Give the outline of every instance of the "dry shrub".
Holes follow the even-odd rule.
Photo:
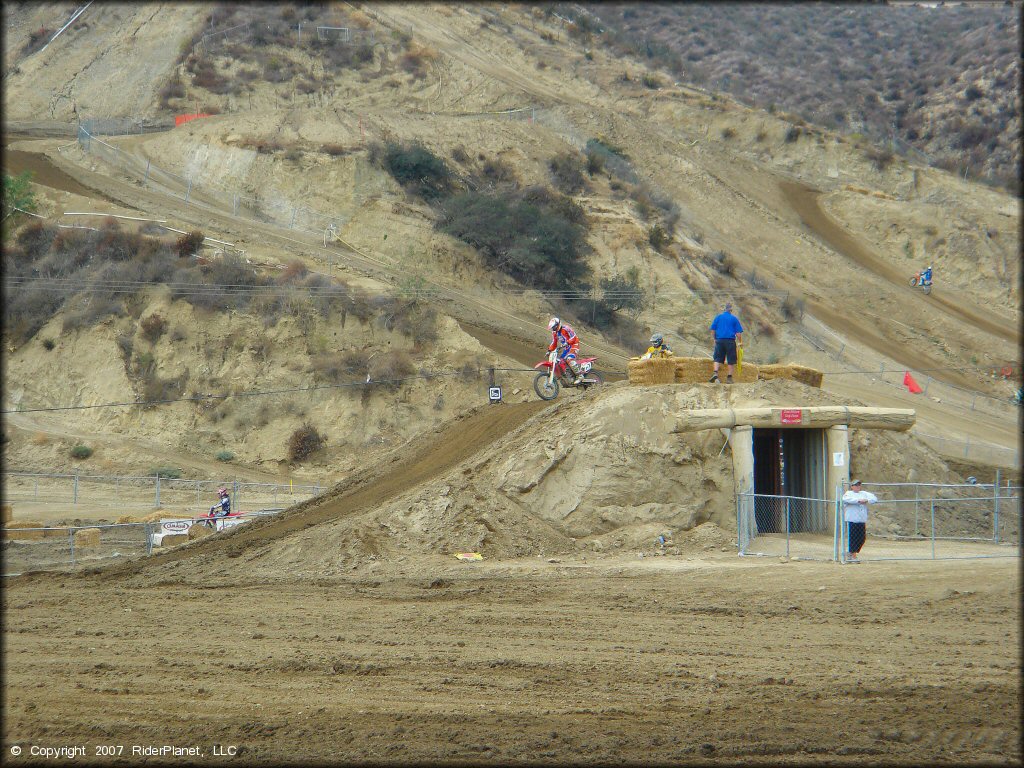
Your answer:
[[[321,449],[325,442],[324,438],[313,425],[307,422],[294,432],[290,437],[287,444],[289,460],[293,462],[302,461]]]
[[[431,66],[438,56],[437,52],[430,48],[413,43],[402,57],[399,63],[402,69],[411,74],[417,79],[426,77]]]
[[[176,242],[176,246],[178,255],[183,258],[196,254],[204,241],[205,237],[201,231],[192,231],[179,237]]]
[[[368,372],[372,383],[395,389],[400,388],[403,379],[413,373],[415,369],[407,353],[400,351],[378,356],[370,360]]]
[[[167,321],[161,316],[155,313],[150,315],[141,321],[140,325],[143,337],[151,343],[156,343],[166,330],[167,326]]]
[[[343,156],[349,154],[350,150],[344,145],[336,143],[327,144],[321,145],[320,151],[330,156]]]
[[[307,266],[301,260],[295,259],[288,263],[278,277],[278,283],[283,284],[291,283],[300,280],[306,276],[309,271]]]

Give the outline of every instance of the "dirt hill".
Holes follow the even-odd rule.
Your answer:
[[[952,405],[957,389],[913,401],[925,430],[1015,446],[1014,411],[1005,400],[1015,385],[989,375],[1016,357],[1019,310],[1018,209],[1013,198],[936,170],[875,161],[865,147],[809,124],[792,136],[792,122],[683,83],[672,86],[662,72],[574,40],[559,20],[533,9],[472,6],[370,5],[304,20],[309,25],[331,20],[374,42],[370,59],[339,58],[342,47],[301,37],[288,8],[229,13],[219,6],[99,6],[87,12],[45,51],[24,49],[37,25],[57,29],[73,8],[26,6],[10,13],[5,119],[23,127],[54,118],[136,116],[161,120],[194,108],[221,113],[170,131],[106,139],[141,169],[149,164],[191,179],[200,205],[182,205],[182,189],[160,188],[63,141],[27,141],[15,146],[45,156],[72,190],[38,187],[41,213],[52,218],[75,208],[154,217],[234,243],[262,270],[276,270],[295,259],[375,295],[415,284],[445,291],[436,346],[416,351],[418,370],[443,374],[391,394],[368,397],[330,390],[278,400],[245,399],[215,410],[180,403],[146,411],[92,411],[60,417],[67,429],[166,441],[189,465],[227,446],[239,457],[232,469],[344,476],[361,462],[354,451],[387,450],[482,398],[486,381],[456,376],[467,364],[513,368],[531,366],[545,342],[544,319],[554,311],[570,317],[609,370],[621,369],[652,329],[662,330],[682,353],[707,353],[706,324],[727,296],[738,304],[752,359],[803,362],[827,369],[826,387],[847,397],[886,404],[909,396],[879,390],[865,370],[912,368],[968,394]],[[290,321],[265,331],[256,315],[210,318],[156,290],[111,324],[64,334],[65,311],[33,339],[8,351],[5,403],[10,407],[135,399],[115,338],[126,335],[155,358],[162,377],[187,379],[187,391],[257,391],[318,382],[318,353],[358,350],[369,356],[413,346],[377,317],[368,325],[332,316],[303,328]],[[588,219],[589,266],[598,278],[637,273],[647,300],[631,333],[600,332],[571,301],[560,305],[488,269],[478,251],[436,229],[437,210],[403,190],[372,158],[373,143],[418,140],[466,177],[498,166],[509,168],[519,186],[558,184],[549,167],[556,154],[603,146],[611,160],[573,195]],[[326,251],[320,238],[231,216],[230,199],[216,190],[322,211],[343,219],[342,241]],[[71,466],[63,444],[33,438],[54,426],[49,416],[8,420],[6,454],[16,464]],[[327,449],[302,466],[285,466],[285,438],[307,418],[327,434]],[[129,101],[107,86],[106,67],[133,70],[135,46],[147,46],[147,73]],[[269,13],[270,33],[216,44],[202,35]],[[165,313],[185,336],[178,343],[162,338],[150,351],[140,337],[142,318]],[[94,458],[110,472],[154,463],[129,442]],[[930,298],[912,292],[905,279],[926,260],[933,262],[939,281]],[[511,401],[532,397],[526,371],[499,374]],[[244,75],[259,51],[272,53],[287,75]],[[1000,398],[966,418],[962,406],[978,396]],[[673,232],[659,251],[651,243],[656,224]],[[68,95],[44,107],[32,94],[44,90]]]

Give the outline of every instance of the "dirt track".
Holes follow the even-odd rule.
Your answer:
[[[688,556],[602,561],[461,563],[440,557],[346,581],[204,584],[188,580],[188,567],[109,582],[53,576],[13,579],[4,591],[5,637],[4,744],[85,747],[92,764],[95,745],[199,745],[209,763],[240,758],[212,758],[213,745],[236,746],[245,763],[470,762],[793,763],[1020,764],[1019,570],[1014,561],[840,565],[755,560],[699,551]]]
[[[985,316],[982,311],[965,304],[962,298],[953,301],[943,296],[940,287],[927,297],[907,285],[909,276],[897,270],[873,253],[823,211],[819,204],[817,191],[794,182],[782,181],[779,185],[787,200],[810,230],[823,239],[826,244],[861,266],[888,280],[901,289],[906,301],[915,301],[936,306],[948,314],[985,332],[1018,344],[1020,337],[1018,329],[1007,325],[1005,321]]]

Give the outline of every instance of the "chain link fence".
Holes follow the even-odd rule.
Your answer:
[[[113,560],[149,555],[161,547],[178,545],[196,537],[188,533],[193,524],[211,522],[201,518],[174,518],[165,521],[79,526],[27,527],[5,528],[3,532],[2,576],[12,576],[31,571],[65,571],[106,564]],[[279,513],[282,509],[266,509],[241,514],[228,519],[234,524],[239,524],[266,515]],[[233,526],[225,526],[223,520],[217,520],[215,529],[210,527],[209,535]],[[167,525],[175,526],[170,532]]]
[[[834,536],[830,529],[830,523],[834,516],[835,502],[830,500],[791,496],[748,493],[737,496],[737,515],[738,549],[740,555],[776,556],[812,560],[832,560],[834,553]]]
[[[1019,486],[984,484],[863,483],[863,488],[875,494],[880,501],[870,506],[866,543],[859,560],[965,559],[1020,556],[1021,490]],[[750,493],[737,495],[737,542],[739,555],[776,556],[797,559],[846,561],[849,540],[841,503],[834,500]],[[836,496],[840,500],[846,488],[839,488]]]
[[[861,488],[875,494],[879,501],[869,506],[866,542],[858,559],[863,561],[878,560],[957,559],[1020,556],[1021,487],[996,483],[978,484],[863,483]],[[848,546],[848,527],[843,523],[837,527],[838,554],[844,561]]]
[[[322,489],[319,485],[255,483],[226,480],[199,480],[149,476],[116,476],[15,472],[2,472],[4,503],[39,508],[44,506],[69,505],[68,515],[81,516],[80,508],[95,513],[106,509],[114,511],[163,509],[186,513],[205,513],[216,502],[218,488],[225,487],[231,495],[232,509],[238,510],[242,507],[286,507],[319,495]]]

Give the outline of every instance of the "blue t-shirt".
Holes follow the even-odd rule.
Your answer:
[[[714,331],[716,340],[726,340],[735,339],[736,333],[742,333],[743,329],[738,319],[731,312],[725,311],[715,317],[710,327],[711,330]]]

